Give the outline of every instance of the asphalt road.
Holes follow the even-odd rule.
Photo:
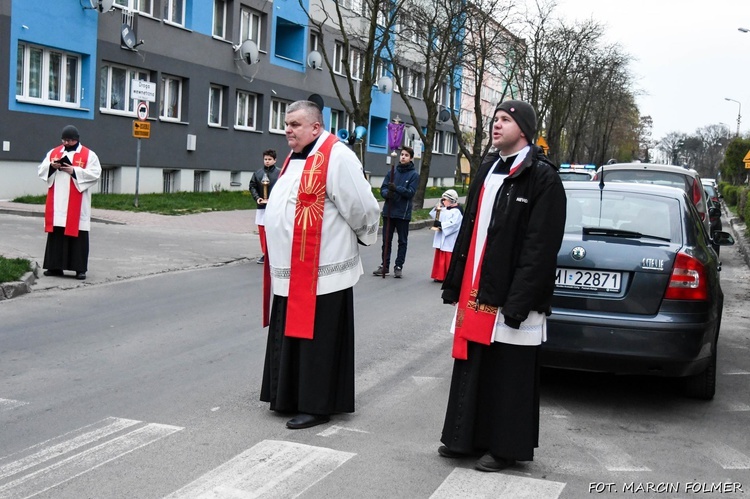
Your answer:
[[[265,343],[259,317],[261,267],[241,257],[219,266],[206,265],[66,289],[49,288],[0,303],[0,498],[152,498],[175,497],[439,498],[446,497],[541,498],[622,497],[748,497],[750,493],[750,360],[747,301],[750,297],[750,273],[734,248],[722,248],[725,307],[720,341],[717,396],[711,403],[682,398],[671,381],[545,370],[543,374],[540,447],[534,460],[501,474],[474,472],[472,460],[448,460],[437,455],[451,368],[449,324],[453,308],[440,304],[439,285],[429,280],[431,231],[413,231],[403,280],[370,276],[377,264],[378,248],[364,248],[365,274],[355,289],[357,325],[357,413],[334,417],[330,424],[295,432],[284,427],[287,416],[274,415],[258,398]],[[125,233],[136,239],[139,230],[129,227]]]

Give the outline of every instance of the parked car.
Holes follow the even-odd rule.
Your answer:
[[[714,185],[704,179],[702,183],[707,196],[707,203],[709,214],[709,219],[710,233],[712,234],[716,231],[722,229],[721,214],[721,208],[718,191]]]
[[[594,170],[588,169],[583,168],[561,167],[558,172],[562,181],[591,181],[594,175]]]
[[[692,201],[683,190],[671,187],[620,182],[564,182],[567,196],[567,217],[564,237],[557,261],[556,285],[548,325],[548,338],[541,348],[542,366],[613,373],[681,377],[684,392],[691,397],[710,399],[714,396],[716,379],[716,354],[723,307],[723,295],[720,284],[718,255],[711,249],[704,226]],[[719,245],[734,244],[731,234],[719,231],[715,233],[713,242]]]
[[[710,235],[710,223],[706,198],[700,176],[696,171],[678,166],[647,163],[617,163],[600,167],[595,174],[594,180],[599,180],[603,175],[605,182],[631,182],[670,186],[680,188],[686,192],[696,208],[707,230]]]

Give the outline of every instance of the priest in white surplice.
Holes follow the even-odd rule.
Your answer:
[[[79,143],[79,133],[76,127],[69,125],[62,130],[62,144],[49,151],[38,169],[38,175],[48,185],[45,213],[45,230],[48,234],[43,267],[45,276],[63,276],[63,270],[74,271],[77,279],[85,280],[88,264],[90,219],[91,213],[91,189],[98,181],[101,174],[101,166],[97,154]]]
[[[311,101],[298,101],[288,106],[285,120],[287,140],[292,152],[286,160],[267,205],[265,219],[267,246],[265,296],[269,294],[269,277],[273,295],[266,354],[260,399],[270,403],[271,410],[298,415],[287,422],[289,429],[306,428],[328,422],[331,414],[354,412],[354,334],[353,287],[363,272],[358,246],[376,243],[380,210],[357,156],[335,136],[324,130],[321,109]]]

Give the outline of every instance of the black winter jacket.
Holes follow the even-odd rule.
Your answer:
[[[381,194],[385,201],[382,212],[383,216],[398,219],[411,220],[412,210],[412,199],[416,192],[419,182],[419,175],[415,169],[414,164],[411,160],[409,163],[396,165],[394,179],[393,183],[397,186],[394,193],[389,192],[388,185],[391,181],[391,174],[390,169],[386,174],[381,187]],[[392,193],[393,196],[389,198]]]
[[[264,173],[269,177],[268,194],[269,196],[277,180],[281,169],[274,165],[269,168],[263,167],[256,171],[251,178],[249,185],[249,190],[251,194],[256,202],[259,198],[263,198],[263,189],[262,180]],[[260,204],[256,207],[259,209],[265,209],[267,204]]]
[[[488,230],[485,252],[481,269],[477,302],[499,307],[507,326],[518,328],[532,310],[550,315],[558,252],[561,246],[566,216],[566,196],[556,167],[544,155],[539,147],[531,144],[531,149],[517,170],[505,180],[495,199],[492,216]],[[444,303],[458,303],[460,290],[474,227],[477,217],[480,190],[492,166],[500,155],[492,152],[485,157],[472,183],[467,197],[463,221],[455,246],[449,269],[442,288]]]

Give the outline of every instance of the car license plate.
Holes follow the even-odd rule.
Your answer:
[[[597,271],[565,268],[558,268],[556,275],[556,286],[559,288],[589,290],[593,290],[611,292],[619,292],[621,287],[621,281],[622,277],[620,272]]]

